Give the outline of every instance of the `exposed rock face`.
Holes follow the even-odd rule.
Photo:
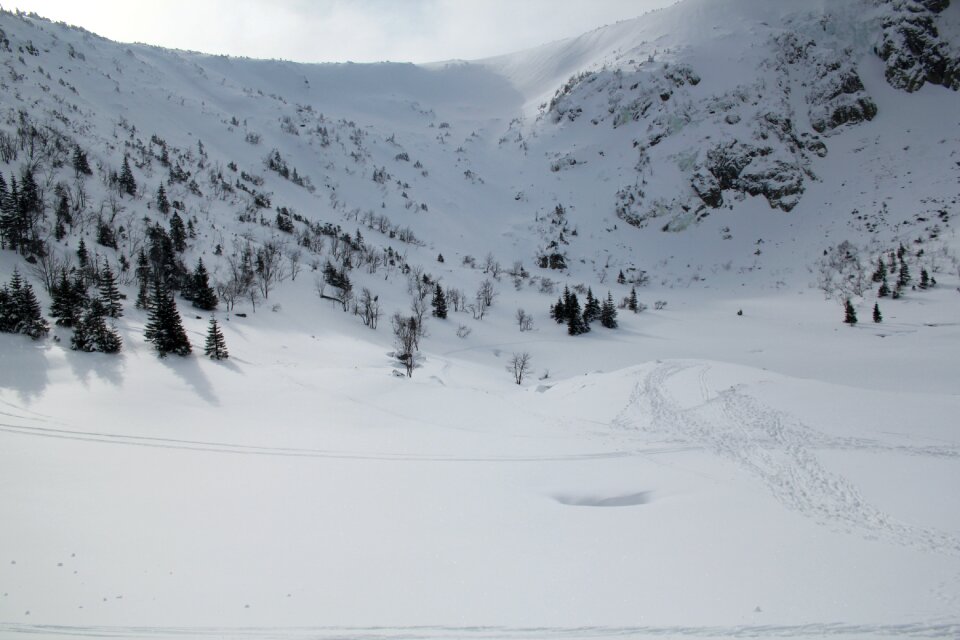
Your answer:
[[[716,146],[707,152],[704,164],[695,171],[692,177],[691,186],[706,206],[716,208],[723,205],[723,192],[727,190],[765,197],[771,207],[789,211],[796,206],[804,190],[804,170],[798,157],[783,154],[782,150],[771,146],[731,142]]]
[[[873,119],[877,113],[877,106],[871,98],[866,95],[864,86],[852,63],[835,60],[821,61],[817,65],[820,70],[818,79],[811,85],[807,98],[810,105],[809,114],[812,128],[820,134],[847,124],[855,124]]]
[[[875,51],[886,63],[885,77],[892,86],[910,92],[918,91],[927,82],[960,91],[960,52],[941,39],[937,24],[937,16],[949,6],[949,0],[892,0],[890,4],[893,10],[882,26],[882,38]]]
[[[863,83],[854,64],[852,52],[848,50],[840,51],[820,47],[813,40],[801,41],[792,32],[777,39],[779,50],[777,61],[779,69],[788,74],[797,74],[802,68],[802,73],[809,77],[802,83],[807,87],[806,98],[809,108],[808,113],[812,128],[819,133],[826,133],[847,124],[856,124],[873,119],[877,113],[876,103],[866,93]]]
[[[827,157],[831,138],[877,117],[879,107],[866,88],[857,65],[870,50],[862,44],[868,28],[879,38],[874,50],[886,63],[886,78],[893,86],[914,92],[928,82],[960,90],[960,49],[947,41],[955,28],[952,15],[941,15],[949,6],[949,0],[871,0],[858,6],[867,12],[853,33],[844,32],[853,16],[848,5],[833,13],[829,8],[802,15],[787,28],[773,33],[759,59],[755,77],[719,93],[707,93],[717,79],[702,82],[697,70],[686,64],[661,61],[654,55],[618,59],[612,64],[574,77],[558,91],[545,115],[558,122],[579,120],[577,126],[608,124],[634,133],[631,137],[640,156],[635,175],[626,178],[615,199],[616,216],[632,225],[646,226],[655,221],[663,230],[679,230],[749,196],[762,196],[772,208],[790,212],[799,203],[809,180],[817,179],[813,169],[818,158]],[[577,170],[580,161],[550,165],[552,170]]]

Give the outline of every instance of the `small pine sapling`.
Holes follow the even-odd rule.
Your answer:
[[[223,334],[215,318],[211,317],[205,344],[204,354],[208,357],[215,360],[220,360],[227,359],[229,356],[226,346]]]
[[[855,309],[851,301],[848,298],[845,302],[845,317],[844,322],[851,326],[855,325],[858,321]]]

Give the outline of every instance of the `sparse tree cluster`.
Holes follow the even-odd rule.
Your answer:
[[[29,282],[24,281],[19,272],[15,269],[9,282],[0,287],[0,331],[10,333],[17,333],[29,336],[34,339],[39,339],[48,333],[49,325],[42,315],[40,306],[32,287]]]
[[[579,335],[590,331],[590,324],[598,319],[603,327],[613,329],[618,327],[617,312],[612,296],[610,292],[602,304],[593,295],[591,289],[587,289],[585,305],[582,310],[576,294],[570,291],[569,287],[565,287],[562,295],[550,309],[550,316],[559,324],[567,324],[568,335]]]

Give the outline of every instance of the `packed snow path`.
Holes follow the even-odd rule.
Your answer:
[[[960,540],[947,534],[902,523],[865,501],[858,490],[848,480],[825,469],[814,452],[819,449],[888,450],[906,454],[954,458],[960,457],[960,449],[955,445],[920,447],[899,446],[870,440],[847,438],[833,438],[801,423],[785,414],[765,406],[736,387],[712,391],[707,382],[710,364],[661,362],[638,383],[627,406],[614,421],[622,427],[638,429],[685,444],[702,447],[732,461],[762,481],[782,504],[834,529],[861,535],[869,539],[881,538],[925,550],[954,555],[960,554]],[[693,375],[699,398],[683,403],[674,395],[678,387],[690,389]]]

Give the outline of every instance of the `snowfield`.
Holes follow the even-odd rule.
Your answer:
[[[280,238],[286,250],[303,246],[303,222],[289,239],[273,223],[280,205],[390,252],[381,266],[352,263],[354,288],[376,292],[385,314],[375,332],[318,292],[323,263],[333,258],[333,235],[303,251],[301,274],[276,285],[267,299],[216,310],[231,357],[218,363],[201,355],[209,315],[176,298],[195,354],[160,358],[142,336],[148,315],[133,305],[137,283],[126,283],[119,355],[74,352],[64,326],[40,341],[0,332],[0,638],[552,639],[557,638],[958,638],[960,632],[960,244],[951,220],[960,214],[960,93],[930,84],[911,94],[890,87],[871,45],[883,4],[798,9],[786,0],[685,0],[676,6],[570,40],[490,60],[426,65],[311,65],[233,59],[115,43],[34,17],[2,13],[0,131],[15,132],[20,109],[84,145],[96,170],[86,181],[87,215],[50,247],[72,258],[79,239],[113,265],[145,244],[142,218],[168,224],[153,203],[157,185],[165,183],[196,231],[183,255],[191,270],[201,256],[214,279],[227,279],[232,252]],[[884,322],[870,322],[876,284],[850,296],[860,323],[846,326],[841,296],[820,289],[823,256],[844,239],[855,244],[867,271],[903,243],[914,277],[927,268],[938,284],[879,300]],[[496,301],[483,318],[452,310],[448,319],[428,318],[412,378],[395,358],[389,316],[410,306],[407,268],[472,295],[484,279],[494,282]],[[808,87],[840,57],[854,65],[877,116],[815,135]],[[625,299],[632,284],[616,282],[621,271],[635,284],[645,311],[619,310],[619,328],[572,337],[547,314],[565,286],[588,285],[598,298]],[[722,205],[705,208],[694,184],[731,140],[762,149],[739,158],[779,170],[754,194],[747,167],[721,190]],[[113,196],[107,175],[128,153],[136,164],[137,197]],[[51,301],[23,256],[1,250],[0,284],[16,269],[32,282],[46,314]],[[788,32],[820,39],[803,64],[784,62]],[[153,133],[199,184],[170,183]],[[311,181],[307,190],[265,167],[271,148]],[[112,224],[125,230],[116,249],[96,245],[96,226],[113,207]],[[43,182],[51,208],[56,181],[77,185],[68,160]],[[960,3],[943,10],[941,34],[955,44]],[[507,364],[528,352],[534,369],[516,385]],[[537,260],[555,249],[568,260],[564,270],[541,268]],[[802,193],[771,193],[784,175],[801,181]],[[248,188],[271,195],[271,207],[251,208]],[[0,166],[5,177],[20,172],[24,153]],[[532,331],[517,328],[518,307],[533,315]],[[701,76],[697,83],[671,74],[684,64]],[[634,195],[626,216],[616,214],[624,189]],[[503,264],[498,278],[483,265],[487,253]],[[505,273],[517,261],[526,275]]]
[[[878,328],[838,326],[835,304],[813,301],[816,312],[797,318],[785,295],[744,300],[745,316],[701,302],[691,310],[630,317],[617,341],[593,334],[574,345],[547,324],[525,341],[506,328],[463,351],[459,338],[438,334],[413,379],[390,377],[388,358],[355,332],[318,337],[297,330],[295,300],[279,312],[223,323],[235,356],[222,365],[198,358],[158,360],[132,330],[121,357],[78,354],[4,335],[2,447],[2,635],[153,637],[741,637],[952,637],[960,628],[960,498],[955,490],[960,454],[956,422],[960,399],[947,389],[925,389],[925,380],[956,381],[954,363],[937,355],[958,340],[958,325],[928,327],[905,317]],[[503,369],[507,353],[526,348],[552,377],[517,387]],[[955,292],[944,291],[935,304],[953,309]],[[805,375],[810,366],[824,370],[822,380]]]

